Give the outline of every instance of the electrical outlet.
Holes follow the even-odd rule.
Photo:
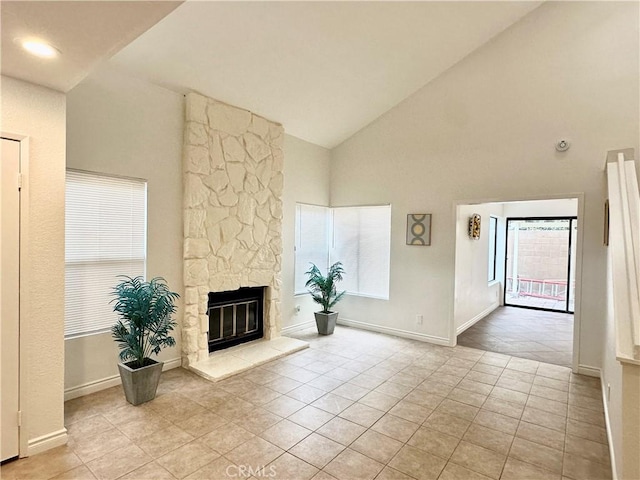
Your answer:
[[[416,324],[418,325],[422,325],[423,323],[423,315],[418,314],[417,316],[416,314]]]
[[[295,308],[295,314],[297,315],[299,314],[301,310],[301,306],[300,305],[296,305]]]

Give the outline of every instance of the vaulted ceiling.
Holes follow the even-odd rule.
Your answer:
[[[497,1],[337,2],[260,2],[188,1],[184,3],[159,1],[131,2],[96,1],[16,2],[3,0],[1,4],[2,24],[2,73],[63,91],[68,90],[109,57],[108,66],[182,93],[192,90],[252,111],[283,124],[287,133],[325,147],[334,147],[390,109],[539,6],[542,2]],[[63,53],[55,60],[43,60],[28,56],[14,40],[33,34],[48,41]]]
[[[192,89],[206,95],[250,110],[283,124],[287,133],[326,147],[335,146],[391,108],[538,6],[542,2],[430,2],[195,2],[185,3],[114,57],[113,64],[149,80],[181,92]]]

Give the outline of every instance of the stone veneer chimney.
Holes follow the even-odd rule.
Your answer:
[[[283,146],[284,131],[281,125],[246,111],[194,93],[186,95],[186,117],[183,158],[184,164],[184,260],[185,307],[182,334],[183,355],[186,365],[208,358],[208,340],[209,320],[207,314],[208,293],[235,290],[241,287],[265,286],[264,337],[268,339],[278,336],[281,321],[280,306],[282,239]]]

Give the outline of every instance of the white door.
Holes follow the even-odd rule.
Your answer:
[[[9,140],[2,138],[0,178],[0,344],[1,349],[0,356],[1,381],[0,406],[1,413],[0,460],[5,460],[19,455],[19,430],[18,421],[19,399],[19,239],[20,195],[18,187],[18,180],[20,164],[20,145],[18,141]]]

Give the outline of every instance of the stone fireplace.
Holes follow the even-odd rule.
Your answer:
[[[263,336],[269,340],[279,335],[282,241],[283,143],[284,133],[282,126],[251,113],[195,93],[188,93],[186,97],[186,116],[183,160],[184,192],[184,264],[185,302],[182,335],[183,354],[186,366],[209,357],[209,294],[232,291],[247,287],[264,287]]]

